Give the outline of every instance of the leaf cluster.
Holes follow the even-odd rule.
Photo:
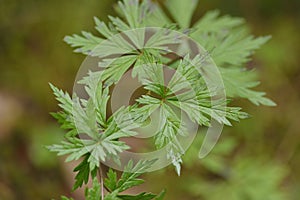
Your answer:
[[[114,170],[110,169],[107,173],[107,177],[104,181],[104,186],[107,191],[105,195],[104,200],[162,200],[166,192],[164,191],[157,195],[150,193],[144,192],[134,195],[127,195],[123,194],[123,192],[133,187],[141,185],[145,181],[139,178],[143,171],[151,166],[156,160],[151,161],[140,161],[135,166],[131,160],[125,168],[125,170],[119,178],[117,174]],[[92,188],[86,188],[85,195],[86,200],[101,200],[102,196],[101,191],[102,191],[101,186],[98,179],[95,177],[93,180],[93,184]],[[62,200],[73,200],[72,198],[68,198],[62,195]]]
[[[244,98],[257,105],[275,106],[274,102],[265,97],[265,93],[253,90],[259,83],[256,79],[255,71],[246,69],[245,64],[250,60],[253,53],[269,40],[269,36],[257,38],[249,34],[243,19],[227,16],[219,16],[219,11],[209,11],[195,23],[191,23],[192,17],[198,1],[192,0],[166,0],[165,7],[170,15],[165,14],[160,5],[151,1],[123,0],[118,3],[117,11],[120,17],[108,16],[110,20],[107,24],[95,17],[95,25],[98,35],[83,31],[81,35],[66,36],[64,40],[71,46],[75,48],[75,52],[99,58],[99,66],[102,70],[90,72],[79,83],[83,85],[88,98],[84,99],[79,97],[75,94],[71,96],[54,86],[50,85],[62,111],[52,114],[58,121],[63,129],[68,131],[65,135],[65,141],[49,147],[50,151],[55,152],[59,155],[67,155],[66,161],[72,161],[82,159],[80,164],[73,170],[77,173],[74,190],[88,182],[90,175],[95,180],[100,163],[110,159],[120,164],[119,154],[130,148],[125,142],[120,141],[120,138],[136,136],[135,129],[143,126],[151,114],[158,110],[160,119],[159,129],[154,136],[156,149],[160,149],[166,147],[168,151],[167,159],[171,161],[179,175],[184,152],[177,137],[189,135],[186,125],[180,120],[180,112],[185,113],[191,121],[201,126],[209,127],[211,119],[231,127],[233,121],[238,121],[248,117],[247,113],[241,111],[241,108],[229,105],[230,101],[219,99],[216,92],[211,90],[206,84],[204,75],[199,73],[199,69],[209,70],[207,63],[215,64],[223,79],[227,97],[232,98]],[[132,78],[137,77],[147,93],[137,99],[134,105],[120,108],[117,112],[109,114],[107,104],[110,98],[109,90],[120,81],[123,75],[131,69]],[[124,172],[117,182],[116,172],[109,170],[105,183],[108,193],[104,199],[152,199],[157,197],[147,193],[142,193],[131,197],[119,194],[130,187],[141,184],[142,180],[136,179],[139,173]],[[169,56],[170,50],[168,46],[176,45],[183,50],[191,48],[188,44],[179,44],[178,33],[190,37],[208,51],[195,56],[188,53],[175,59]],[[99,194],[99,184],[94,180],[94,187],[87,191],[87,199],[95,199]],[[165,80],[165,65],[176,71],[169,81]],[[148,36],[144,28],[149,27],[162,28]],[[129,164],[128,168],[133,168],[133,164]]]

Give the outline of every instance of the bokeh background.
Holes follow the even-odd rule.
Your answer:
[[[235,124],[233,128],[225,128],[220,141],[210,156],[202,160],[197,160],[197,147],[191,147],[184,159],[185,164],[181,176],[177,177],[173,169],[169,168],[148,174],[144,177],[147,182],[141,189],[158,192],[163,188],[167,189],[167,200],[188,199],[219,200],[261,200],[270,199],[274,200],[299,199],[300,195],[300,52],[300,0],[283,1],[279,0],[201,0],[194,17],[196,19],[202,16],[207,10],[218,9],[224,14],[245,17],[255,35],[273,35],[272,40],[258,51],[250,65],[256,67],[260,74],[261,85],[259,89],[267,91],[268,95],[279,105],[275,108],[255,107],[248,102],[238,100],[234,103],[243,107],[254,117]],[[49,112],[59,110],[47,82],[51,82],[59,87],[70,92],[78,69],[85,56],[73,53],[71,48],[62,41],[65,36],[85,30],[93,32],[93,15],[107,22],[107,15],[115,15],[113,7],[117,0],[25,0],[0,0],[0,200],[8,200],[21,199],[25,200],[58,199],[60,195],[70,195],[82,200],[80,193],[70,193],[73,177],[71,170],[72,165],[68,165],[44,148],[45,146],[59,141],[63,134],[54,120],[49,116]],[[194,142],[201,142],[201,137]]]

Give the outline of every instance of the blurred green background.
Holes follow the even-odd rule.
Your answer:
[[[262,83],[259,89],[267,91],[268,95],[279,105],[274,108],[256,107],[245,101],[235,101],[234,103],[243,107],[254,117],[235,124],[235,128],[225,128],[220,141],[210,156],[202,160],[196,160],[198,148],[191,147],[186,156],[181,177],[177,177],[172,167],[145,175],[147,182],[143,188],[156,193],[163,188],[167,189],[167,200],[183,199],[226,200],[259,200],[300,199],[300,193],[300,66],[300,0],[285,1],[275,0],[201,0],[194,18],[199,18],[209,9],[219,9],[222,13],[246,18],[255,35],[273,35],[272,40],[259,51],[250,65],[258,69]],[[48,85],[48,81],[65,90],[71,91],[77,70],[85,56],[73,53],[71,48],[62,41],[63,37],[84,30],[93,32],[93,16],[97,16],[106,22],[108,14],[115,15],[113,7],[117,0],[89,0],[85,1],[73,0],[0,0],[0,151],[0,200],[22,199],[27,200],[59,198],[61,194],[82,198],[79,192],[71,195],[70,190],[73,180],[70,165],[65,165],[63,160],[48,152],[44,147],[60,140],[63,134],[56,123],[47,113],[59,109]],[[202,141],[199,137],[195,143]]]

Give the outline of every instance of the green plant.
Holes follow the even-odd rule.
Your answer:
[[[49,147],[50,151],[56,152],[60,155],[68,155],[66,161],[82,160],[74,170],[77,174],[73,190],[87,183],[91,175],[93,182],[93,188],[86,190],[86,199],[145,199],[163,199],[164,191],[159,195],[154,195],[150,193],[142,193],[134,196],[119,194],[133,186],[140,185],[144,181],[136,178],[153,166],[157,160],[144,160],[137,162],[129,161],[122,175],[118,180],[116,173],[110,169],[105,180],[102,172],[101,163],[111,160],[120,165],[120,154],[131,148],[120,139],[137,135],[135,128],[144,127],[151,114],[158,110],[160,120],[159,129],[154,136],[154,142],[157,149],[167,148],[166,159],[172,161],[178,175],[180,172],[184,150],[178,140],[179,136],[185,136],[189,134],[186,128],[182,126],[178,110],[184,112],[190,120],[199,125],[209,127],[211,119],[223,124],[231,126],[231,121],[238,121],[249,116],[238,107],[231,107],[229,101],[218,97],[218,92],[211,89],[207,84],[205,73],[214,73],[206,66],[216,65],[224,83],[227,98],[245,98],[257,105],[275,106],[274,102],[265,97],[265,93],[253,90],[259,83],[256,79],[255,71],[246,69],[244,65],[249,61],[252,53],[271,38],[269,36],[255,38],[249,34],[243,19],[227,16],[219,17],[219,11],[212,11],[207,13],[191,27],[192,14],[196,7],[197,1],[166,0],[165,5],[170,14],[170,18],[164,13],[160,6],[150,1],[126,0],[118,4],[117,10],[121,18],[108,16],[111,22],[107,25],[95,17],[96,29],[102,37],[84,31],[81,35],[75,35],[64,37],[67,43],[76,48],[75,51],[89,56],[106,58],[100,60],[98,64],[105,69],[101,71],[90,71],[79,83],[83,85],[88,96],[88,99],[80,98],[77,93],[72,96],[50,85],[63,111],[52,114],[67,132],[65,136],[65,141]],[[110,89],[119,82],[124,74],[132,69],[132,76],[137,78],[145,91],[133,104],[112,113],[108,112],[108,103],[111,97]],[[186,53],[182,56],[173,57],[169,55],[167,45],[179,45],[183,51],[190,52],[191,46],[179,43],[175,31],[192,39],[210,51],[196,55]],[[176,71],[166,86],[164,74],[165,65]],[[160,27],[159,31],[153,33],[146,39],[145,27]],[[118,54],[117,58],[110,58],[109,54]],[[209,77],[213,79],[215,74]]]

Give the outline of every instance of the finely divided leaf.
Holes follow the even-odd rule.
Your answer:
[[[244,19],[235,17],[232,17],[227,15],[219,17],[220,12],[217,10],[213,10],[215,11],[210,11],[205,14],[194,26],[195,31],[191,34],[193,35],[191,36],[198,35],[205,33],[209,33],[225,31],[229,31],[233,28],[238,26],[244,23]]]
[[[90,176],[90,172],[92,175],[92,177],[96,177],[95,176],[97,172],[95,171],[98,169],[94,169],[92,172],[89,167],[89,163],[87,162],[88,158],[87,154],[84,159],[84,160],[72,171],[77,172],[75,179],[76,180],[72,189],[73,191],[80,187],[82,187],[83,183],[86,184],[87,184]]]
[[[250,36],[243,38],[240,37],[241,33],[239,32],[234,32],[236,33],[232,33],[222,41],[222,43],[215,48],[212,54],[212,57],[215,63],[219,66],[224,66],[224,64],[229,64],[235,66],[240,66],[250,60],[250,56],[254,53],[254,51],[258,49],[270,39],[272,37],[268,36],[255,38],[252,36]]]
[[[93,50],[104,40],[90,33],[83,31],[82,34],[84,36],[76,35],[78,34],[74,34],[71,36],[66,36],[64,39],[64,41],[72,47],[76,47],[74,51],[78,53],[82,53],[87,55],[93,51]]]
[[[260,83],[254,79],[256,76],[255,71],[242,70],[239,68],[220,68],[224,83],[227,95],[227,96],[232,97],[238,97],[245,98],[252,102],[252,103],[256,105],[275,106],[276,104],[271,100],[265,97],[266,92],[259,92],[252,89],[252,88],[257,86]]]
[[[188,28],[190,25],[193,14],[194,11],[198,3],[198,0],[167,0],[166,3],[167,9],[169,10],[173,17],[180,26],[182,28]]]
[[[97,178],[93,178],[93,184],[92,188],[86,189],[85,194],[86,200],[100,200],[101,198],[101,187],[99,182]]]

